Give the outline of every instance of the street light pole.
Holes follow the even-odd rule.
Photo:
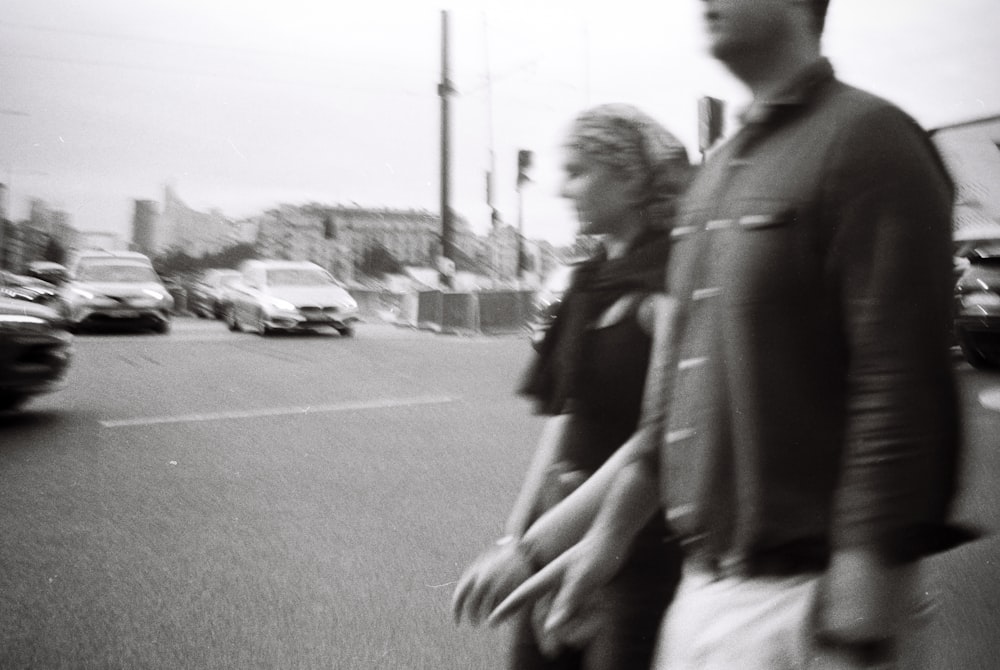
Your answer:
[[[7,252],[6,246],[6,232],[8,224],[12,223],[13,209],[13,170],[10,164],[8,164],[8,180],[6,186],[6,202],[0,203],[2,206],[2,216],[0,216],[0,269],[4,269]],[[18,110],[0,108],[0,115],[28,117],[31,114]]]
[[[449,16],[447,10],[441,10],[441,81],[438,87],[441,107],[440,114],[440,199],[441,221],[441,254],[443,258],[439,264],[439,274],[443,285],[447,288],[451,288],[452,280],[451,274],[444,268],[452,263],[454,258],[453,247],[453,232],[450,199],[450,111],[449,97],[453,92],[449,71]]]

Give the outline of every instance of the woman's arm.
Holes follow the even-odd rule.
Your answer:
[[[551,417],[546,421],[532,460],[504,528],[506,536],[520,537],[526,530],[536,509],[546,480],[546,473],[561,457],[573,418],[569,413]]]
[[[666,416],[665,386],[671,364],[671,349],[676,313],[676,300],[664,294],[660,294],[645,302],[644,308],[652,312],[653,331],[649,365],[646,377],[640,426],[630,439],[609,458],[598,471],[562,502],[538,519],[524,535],[520,544],[523,552],[537,565],[545,565],[581,539],[597,515],[614,482],[626,467],[633,466],[633,472],[618,484],[616,499],[604,513],[604,523],[611,525],[622,521],[626,524],[620,531],[630,530],[633,519],[620,517],[623,511],[648,508],[650,515],[659,503],[656,497],[648,494],[650,483],[655,490],[658,480],[659,447]],[[641,527],[650,516],[646,514],[637,528]]]
[[[636,433],[621,447],[591,476],[566,498],[535,521],[519,541],[520,549],[537,565],[544,565],[580,540],[598,515],[613,484],[630,465],[646,459],[651,449],[656,449],[655,441],[660,432],[653,427],[648,427]],[[606,514],[613,514],[609,509]]]

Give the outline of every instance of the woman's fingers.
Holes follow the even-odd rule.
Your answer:
[[[456,624],[460,624],[463,617],[467,618],[474,624],[478,623],[474,616],[483,586],[482,562],[484,558],[480,557],[465,571],[459,580],[452,597],[452,612]]]
[[[567,552],[558,557],[517,587],[489,614],[487,621],[491,626],[501,623],[523,606],[532,602],[545,593],[554,590],[560,583],[564,572],[569,563]]]

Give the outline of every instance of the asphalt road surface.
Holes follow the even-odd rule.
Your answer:
[[[181,318],[170,335],[116,334],[78,336],[69,389],[33,401],[22,414],[0,417],[0,668],[311,668],[487,669],[503,667],[504,630],[455,628],[448,609],[452,588],[466,562],[498,535],[542,424],[512,391],[530,352],[526,339],[448,336],[378,325],[362,326],[353,340],[331,335],[262,337],[228,332],[220,323]],[[1000,668],[998,544],[989,537],[928,562],[934,613],[919,636],[928,668]],[[998,524],[1000,376],[974,371],[956,359],[966,403],[970,448],[961,514],[988,530]]]

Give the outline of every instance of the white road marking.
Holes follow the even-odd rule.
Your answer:
[[[979,399],[980,403],[983,407],[997,411],[1000,411],[1000,388],[996,388],[984,391],[979,394]]]
[[[456,402],[458,398],[451,396],[420,396],[408,398],[393,398],[295,407],[265,408],[251,410],[189,414],[183,415],[152,417],[143,417],[131,419],[99,421],[103,427],[113,428],[212,421],[251,418],[364,410],[391,408]]]

